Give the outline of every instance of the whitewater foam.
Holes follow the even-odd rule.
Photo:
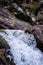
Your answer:
[[[17,65],[43,65],[43,54],[40,50],[36,48],[36,44],[37,44],[35,39],[33,35],[32,34],[24,33],[24,31],[18,30],[5,30],[4,32],[0,32],[0,36],[1,35],[5,38],[9,45],[11,49],[11,53],[13,54],[14,61],[16,64]],[[5,34],[5,32],[6,32],[6,33]]]

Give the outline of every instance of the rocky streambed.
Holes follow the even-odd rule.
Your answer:
[[[41,52],[37,47],[36,44],[37,44],[36,40],[32,34],[26,33],[24,31],[21,30],[2,30],[0,31],[0,46],[1,46],[0,49],[2,49],[7,52],[4,52],[5,54],[4,56],[6,60],[9,59],[9,61],[2,60],[2,56],[1,56],[1,62],[4,62],[5,61],[6,62],[6,64],[3,65],[13,65],[14,64],[14,65],[43,65],[43,52]],[[2,44],[6,46],[2,46]],[[0,54],[1,55],[1,53]],[[2,65],[2,63],[1,64]],[[4,41],[5,40],[5,41]],[[2,47],[2,48],[1,48]],[[8,53],[8,54],[7,53]],[[8,64],[7,63],[8,63]],[[12,64],[11,63],[12,63]]]
[[[0,65],[43,65],[43,0],[39,1],[41,0],[36,1],[38,0],[21,0],[23,1],[17,0],[10,0],[12,1],[8,0],[0,0]],[[2,29],[7,29],[5,30]]]

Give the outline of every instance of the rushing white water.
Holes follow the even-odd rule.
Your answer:
[[[11,49],[11,53],[13,54],[14,61],[16,64],[17,65],[43,65],[43,55],[42,57],[43,54],[40,50],[36,48],[36,42],[33,35],[32,34],[24,33],[23,31],[19,30],[5,30],[5,32],[0,32],[0,36],[1,35],[5,38],[9,45]]]

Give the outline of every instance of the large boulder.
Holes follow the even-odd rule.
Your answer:
[[[13,15],[5,8],[0,8],[0,29],[24,29],[26,27],[30,27],[32,25],[28,24],[28,22],[25,22],[18,19],[13,16],[15,15]],[[25,24],[25,25],[24,26],[24,24]]]

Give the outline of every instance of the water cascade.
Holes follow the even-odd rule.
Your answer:
[[[2,32],[0,32],[0,35],[3,36],[3,37],[8,43],[11,49],[11,52],[13,56],[14,60],[14,61],[16,64],[17,65],[43,65],[43,53],[36,47],[36,43],[37,44],[35,39],[33,35],[31,34],[25,33],[24,31],[20,30],[5,30]]]

